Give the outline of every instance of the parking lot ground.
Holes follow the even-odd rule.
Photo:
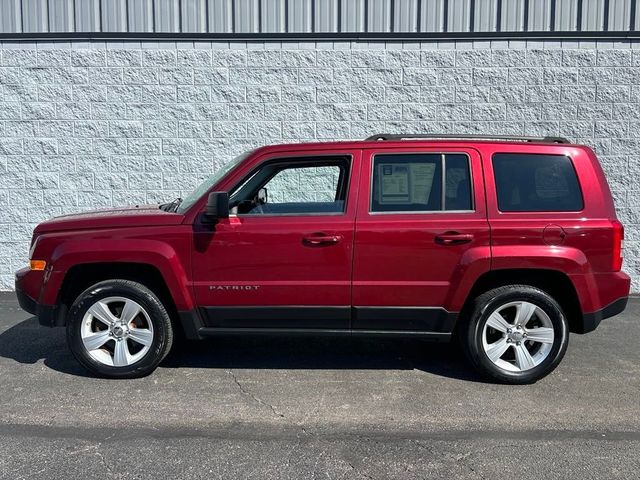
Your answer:
[[[358,340],[327,338],[222,338],[180,345],[151,376],[137,380],[116,381],[91,378],[77,363],[66,348],[64,330],[39,327],[36,319],[19,309],[12,294],[0,294],[0,479],[25,478],[183,478],[276,479],[337,478],[404,479],[423,478],[614,479],[640,478],[640,300],[632,299],[625,314],[603,321],[599,329],[588,335],[572,335],[566,357],[556,371],[533,386],[509,386],[486,383],[469,368],[459,352],[449,346],[413,340]]]

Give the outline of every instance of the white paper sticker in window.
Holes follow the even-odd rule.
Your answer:
[[[435,163],[415,163],[411,165],[411,202],[415,204],[428,204],[434,176],[435,168],[436,167]]]
[[[409,171],[408,164],[385,164],[379,164],[379,178],[381,179],[380,198],[379,200],[381,204],[401,203],[405,203],[409,201]]]
[[[378,178],[380,178],[379,200],[380,204],[396,204],[400,203],[409,204],[428,204],[436,167],[435,163],[378,163]]]

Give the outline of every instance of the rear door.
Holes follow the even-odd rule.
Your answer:
[[[416,147],[388,150],[383,147],[364,151],[356,227],[353,280],[354,330],[398,330],[443,333],[451,331],[455,317],[449,305],[468,268],[490,269],[489,227],[486,213],[481,160],[477,150],[455,146],[446,148]]]

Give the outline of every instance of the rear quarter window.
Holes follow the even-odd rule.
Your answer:
[[[579,211],[583,209],[583,199],[576,173],[571,159],[564,155],[549,155],[506,153],[493,154],[492,160],[498,201],[498,209],[503,212],[533,212],[560,211],[564,212]]]

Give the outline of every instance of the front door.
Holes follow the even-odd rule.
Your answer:
[[[353,281],[354,330],[400,330],[448,334],[456,317],[451,301],[469,268],[490,269],[489,227],[487,218],[480,156],[477,151],[452,144],[444,148],[406,147],[390,151],[383,148],[364,151],[356,229]]]
[[[350,184],[352,178],[357,178],[360,165],[360,152],[305,152],[303,156],[290,155],[267,158],[261,161],[229,189],[231,213],[230,218],[220,220],[213,229],[195,223],[193,266],[195,296],[202,310],[206,326],[230,329],[348,329],[350,322],[352,255],[357,192]]]

